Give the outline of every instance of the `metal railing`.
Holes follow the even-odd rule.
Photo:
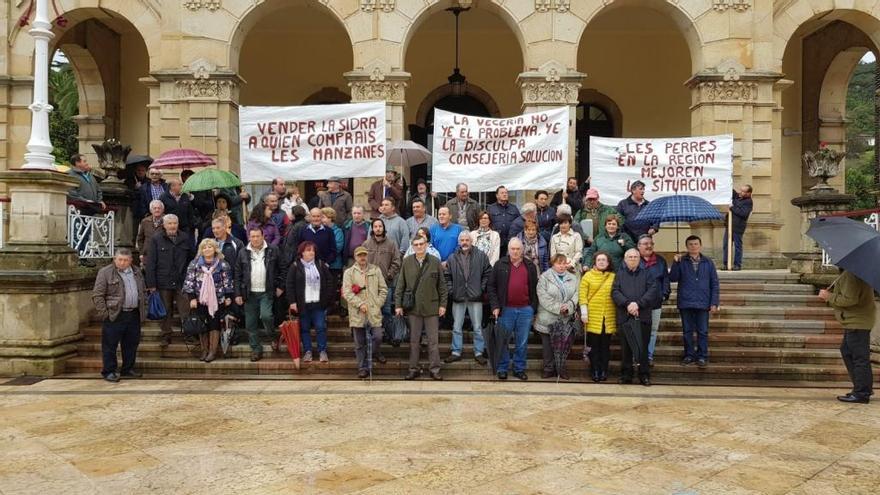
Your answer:
[[[84,215],[73,205],[68,205],[68,242],[70,247],[75,250],[81,259],[107,258],[112,257],[115,250],[115,230],[114,225],[115,215],[112,210],[102,216],[94,216]]]
[[[877,211],[873,212],[864,219],[864,223],[870,226],[876,230],[880,232],[880,216]],[[822,266],[833,266],[832,260],[825,250],[823,248],[822,253]],[[861,212],[849,212],[851,216],[853,214],[857,215]]]

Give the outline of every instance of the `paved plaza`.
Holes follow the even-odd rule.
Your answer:
[[[670,386],[651,387],[546,383],[390,382],[246,380],[139,380],[112,385],[98,380],[47,380],[29,385],[0,385],[0,492],[4,494],[254,493],[499,494],[876,494],[880,483],[880,407],[837,403],[833,390]]]

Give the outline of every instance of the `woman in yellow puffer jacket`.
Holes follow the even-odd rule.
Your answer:
[[[616,308],[612,299],[611,295],[615,274],[610,257],[607,252],[597,252],[594,258],[593,267],[582,277],[579,290],[579,301],[582,319],[585,323],[587,345],[592,348],[589,353],[592,381],[598,382],[607,380],[607,376],[610,357],[610,345],[611,335],[616,331]]]

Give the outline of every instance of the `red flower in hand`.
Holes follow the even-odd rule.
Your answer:
[[[363,288],[360,286],[356,284],[353,284],[351,288],[352,292],[356,295],[360,293]]]

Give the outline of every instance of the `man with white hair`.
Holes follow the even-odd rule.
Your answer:
[[[450,297],[452,301],[453,329],[453,336],[450,356],[446,358],[445,362],[450,363],[461,360],[463,345],[463,326],[466,313],[470,315],[473,330],[474,358],[480,365],[485,365],[487,361],[483,355],[484,351],[484,345],[481,328],[483,308],[482,298],[487,288],[488,280],[492,270],[488,256],[474,247],[470,233],[466,231],[461,231],[458,237],[459,247],[447,260],[448,275],[451,280]]]
[[[168,191],[168,186],[163,178],[163,174],[161,169],[151,168],[148,171],[148,182],[138,189],[139,198],[134,207],[134,212],[135,218],[138,222],[146,216],[150,208],[151,202],[160,199],[162,195]]]
[[[145,280],[147,291],[152,292],[158,290],[166,310],[166,318],[161,321],[161,347],[165,348],[170,344],[172,332],[171,326],[173,319],[173,304],[176,300],[181,318],[188,316],[189,308],[188,298],[182,294],[183,284],[189,262],[194,256],[194,244],[189,234],[179,229],[179,218],[173,214],[165,214],[162,220],[163,230],[158,232],[150,239],[148,253],[145,262],[146,275]]]
[[[617,271],[612,286],[612,299],[617,308],[616,318],[619,331],[622,352],[620,384],[632,384],[634,363],[638,365],[638,372],[640,383],[645,386],[650,386],[650,369],[648,355],[648,344],[650,340],[652,315],[652,310],[661,296],[655,276],[641,265],[641,256],[638,250],[633,248],[626,251],[624,255],[624,266]],[[629,339],[624,337],[628,325],[636,325],[641,343],[638,356],[634,353],[634,349]]]
[[[537,291],[538,273],[535,265],[526,261],[523,255],[523,244],[518,238],[512,238],[508,244],[508,255],[502,258],[494,265],[488,281],[489,300],[493,315],[501,325],[510,330],[515,343],[515,352],[513,360],[513,376],[524,381],[528,379],[526,372],[526,357],[528,337],[538,304]],[[510,357],[506,345],[496,359],[496,370],[498,379],[507,380]]]
[[[168,181],[168,191],[160,197],[165,207],[165,213],[175,215],[179,222],[179,229],[191,236],[196,223],[195,212],[191,200],[190,195],[182,192],[183,182],[179,179],[173,178]]]
[[[512,239],[518,236],[524,229],[525,221],[530,220],[537,222],[537,206],[533,202],[528,202],[522,205],[521,216],[514,219],[510,226],[509,234],[509,238]]]
[[[140,222],[136,238],[136,248],[140,253],[140,262],[143,264],[149,248],[149,241],[153,236],[157,232],[161,229],[162,223],[162,218],[164,214],[164,205],[160,200],[156,199],[149,202],[149,211],[150,215],[144,218]]]

